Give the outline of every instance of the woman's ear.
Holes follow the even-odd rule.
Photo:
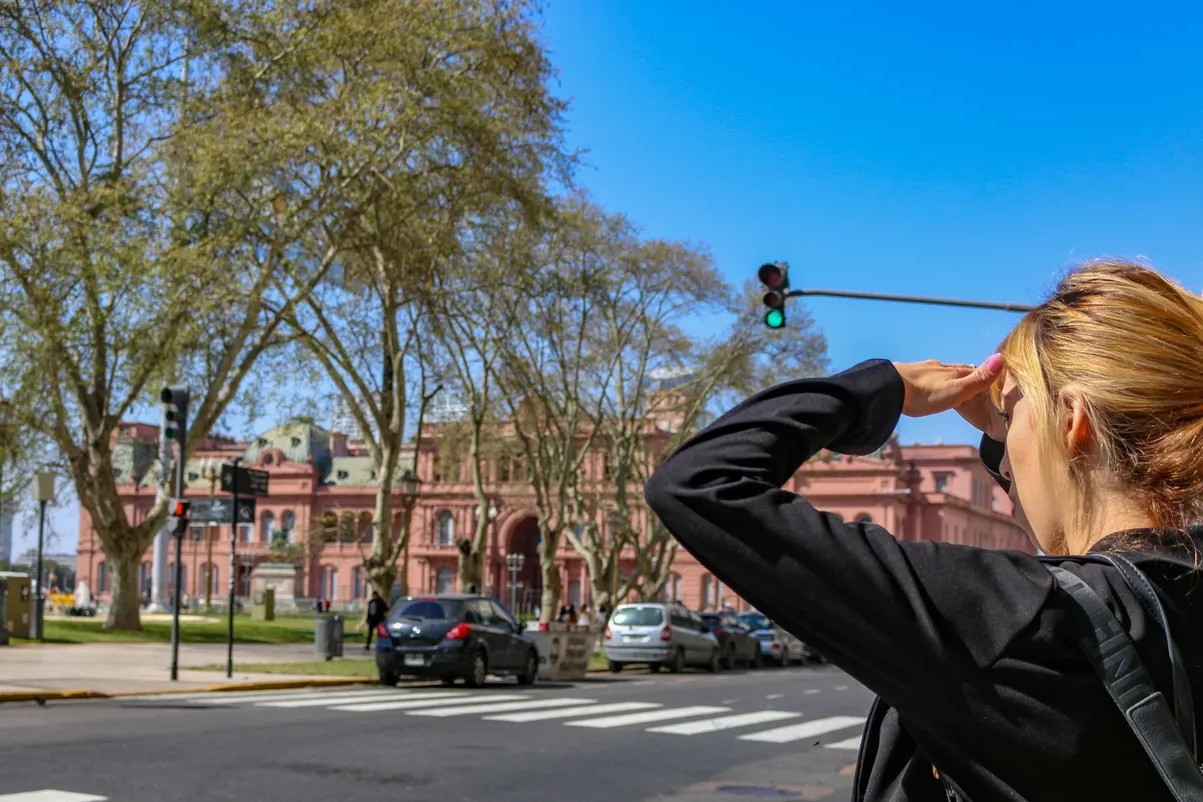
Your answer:
[[[1090,448],[1093,431],[1089,418],[1087,405],[1082,395],[1076,391],[1065,391],[1061,397],[1063,418],[1064,422],[1062,435],[1067,454],[1072,459]]]

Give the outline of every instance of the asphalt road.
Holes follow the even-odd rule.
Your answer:
[[[580,683],[542,684],[527,689],[500,681],[478,691],[420,683],[395,689],[361,688],[125,700],[59,702],[0,706],[0,802],[195,802],[217,800],[265,802],[378,802],[531,802],[538,799],[584,802],[736,802],[742,799],[847,800],[860,729],[871,698],[868,692],[834,668],[811,667],[706,673],[604,675]],[[53,789],[70,795],[29,794]]]

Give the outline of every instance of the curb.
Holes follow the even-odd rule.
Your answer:
[[[22,702],[40,702],[56,700],[99,699],[112,699],[137,696],[145,696],[263,691],[298,689],[314,687],[334,687],[364,685],[375,685],[378,681],[361,678],[317,679],[268,681],[252,683],[226,683],[186,689],[158,689],[146,691],[128,691],[109,693],[77,689],[12,692],[0,692],[0,704]]]

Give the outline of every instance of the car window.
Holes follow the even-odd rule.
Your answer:
[[[488,606],[492,620],[497,626],[516,628],[516,623],[508,613],[508,611],[494,600],[485,600],[482,603]]]
[[[688,615],[683,610],[673,610],[671,613],[672,626],[688,630],[695,628]]]
[[[420,599],[422,600],[400,600],[389,610],[389,619],[395,621],[404,618],[427,620],[436,620],[459,619],[463,608],[456,602],[439,600]]]
[[[648,606],[637,606],[635,607],[621,607],[615,611],[610,620],[611,624],[626,626],[660,626],[664,620],[661,608]]]

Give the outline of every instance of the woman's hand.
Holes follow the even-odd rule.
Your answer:
[[[955,407],[956,412],[967,422],[996,442],[1006,442],[1006,421],[994,404],[988,392],[982,392],[969,400]]]
[[[1002,370],[1003,362],[1001,355],[995,354],[980,366],[964,365],[946,365],[935,360],[913,363],[895,363],[895,367],[903,380],[905,387],[903,414],[912,417],[922,417],[971,404],[979,396],[989,399],[986,392]],[[974,408],[974,415],[981,410]]]

